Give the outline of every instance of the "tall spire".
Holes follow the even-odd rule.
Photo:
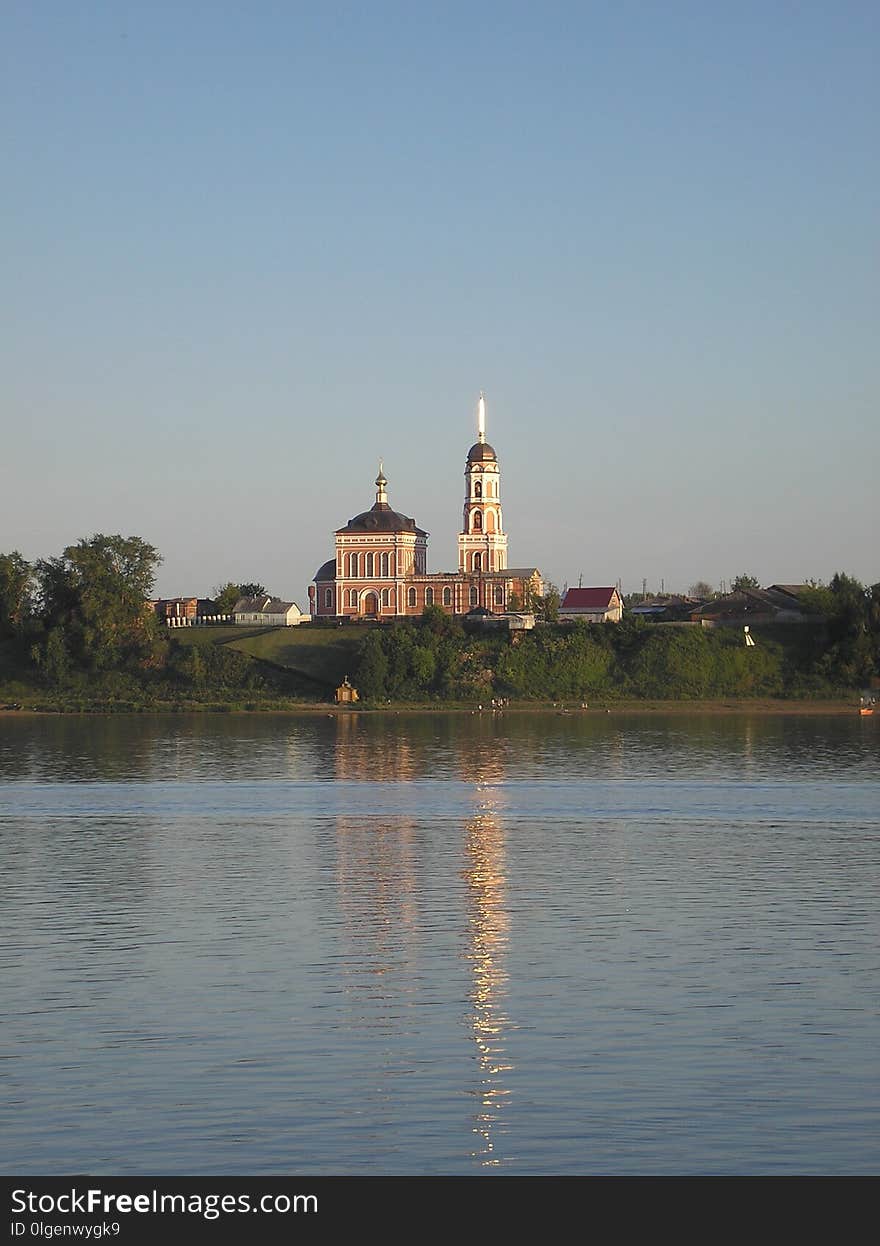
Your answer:
[[[480,444],[485,443],[486,404],[484,395],[481,389],[478,405],[477,421],[478,429],[478,440]]]
[[[386,490],[387,480],[384,474],[383,465],[383,460],[379,459],[379,472],[375,482],[377,488],[376,501],[377,504],[387,504],[387,495]]]

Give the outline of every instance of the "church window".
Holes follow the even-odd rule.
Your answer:
[[[372,552],[368,552],[365,557],[365,577],[372,577],[374,569],[374,556]]]
[[[432,587],[426,587],[425,592],[425,607],[430,606],[434,604],[434,591]]]
[[[389,556],[388,552],[382,552],[380,559],[380,573],[383,578],[387,578],[389,574]]]
[[[451,588],[447,586],[443,590],[443,606],[451,606],[452,602],[452,597]]]
[[[478,589],[473,585],[470,589],[469,599],[470,601],[470,605],[473,607],[478,605]]]
[[[325,591],[325,608],[329,609],[332,608],[332,590],[328,588]]]
[[[482,567],[482,558],[480,553],[473,553],[473,565],[472,567],[473,571],[477,572],[481,571]]]
[[[482,515],[480,511],[475,511],[473,517],[473,529],[476,531],[482,531]]]
[[[495,515],[493,510],[489,509],[486,514],[486,531],[492,534],[495,530]]]
[[[480,481],[476,481],[474,487],[474,495],[478,498],[482,497],[482,484]]]
[[[408,591],[408,604],[411,608],[416,606],[416,589],[412,586]]]
[[[499,585],[494,588],[494,605],[504,605],[504,591],[503,586]]]
[[[381,603],[384,608],[390,605],[390,592],[388,588],[383,588],[381,596]],[[387,558],[387,554],[383,556]]]

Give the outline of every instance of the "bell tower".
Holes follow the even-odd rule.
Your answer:
[[[500,494],[500,470],[495,450],[487,443],[485,434],[486,416],[486,401],[481,391],[477,411],[478,440],[469,450],[465,470],[465,493],[462,528],[458,537],[459,559],[459,571],[468,574],[502,571],[507,568],[507,536],[504,532]]]

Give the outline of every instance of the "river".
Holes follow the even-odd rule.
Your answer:
[[[352,715],[7,716],[0,721],[0,958],[2,962],[3,1091],[0,1169],[10,1173],[335,1174],[875,1173],[880,1165],[878,974],[880,867],[880,720],[827,716],[527,714]]]

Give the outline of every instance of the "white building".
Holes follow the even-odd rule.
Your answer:
[[[286,602],[274,597],[261,596],[259,597],[238,599],[233,608],[233,617],[235,625],[262,626],[295,626],[309,617],[302,614],[297,604],[293,602]]]

